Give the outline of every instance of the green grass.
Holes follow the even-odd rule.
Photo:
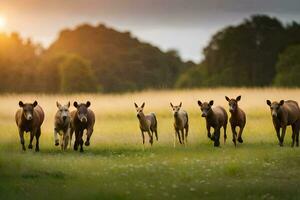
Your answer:
[[[141,143],[141,138],[133,105],[129,105],[121,111],[110,109],[101,110],[101,103],[95,104],[96,100],[101,101],[101,96],[93,98],[92,107],[96,113],[97,121],[90,147],[85,147],[85,152],[81,153],[70,150],[63,152],[53,144],[53,118],[56,107],[46,102],[55,102],[56,96],[45,96],[39,99],[46,112],[46,119],[43,126],[39,153],[29,150],[22,152],[13,116],[17,106],[10,108],[9,113],[5,103],[17,104],[17,100],[13,103],[10,97],[0,97],[1,108],[0,115],[0,199],[300,199],[300,193],[300,148],[291,148],[291,131],[289,127],[284,147],[279,147],[277,141],[268,108],[263,104],[251,108],[246,106],[247,118],[247,124],[244,134],[244,143],[235,149],[231,141],[231,130],[228,126],[228,139],[225,145],[222,143],[220,148],[214,148],[212,143],[206,138],[205,125],[204,119],[200,117],[198,106],[186,105],[190,116],[190,128],[189,143],[187,147],[178,146],[173,149],[173,140],[172,115],[168,105],[154,106],[159,124],[159,142],[155,142],[152,148],[147,144],[144,152]],[[110,97],[112,104],[121,99],[117,97]],[[150,106],[145,108],[147,112],[153,111]],[[25,141],[27,145],[29,137],[27,133]],[[130,98],[126,96],[121,98]]]
[[[14,151],[9,148],[2,149],[0,156],[0,169],[1,173],[0,198],[17,199],[61,199],[95,198],[110,199],[197,199],[201,198],[210,199],[222,198],[227,199],[298,199],[300,195],[299,189],[299,165],[300,161],[299,150],[287,147],[279,148],[273,144],[266,143],[262,144],[246,144],[236,149],[231,146],[218,148],[214,148],[209,144],[192,145],[186,148],[181,147],[176,149],[166,146],[158,145],[143,152],[139,147],[123,145],[94,147],[81,154],[69,151],[62,154],[59,150],[45,149],[39,153]]]

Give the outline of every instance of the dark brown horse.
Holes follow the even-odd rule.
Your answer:
[[[202,113],[202,117],[206,118],[206,121],[207,135],[210,139],[214,141],[214,146],[216,147],[220,146],[220,140],[219,142],[220,136],[220,130],[223,126],[224,130],[224,144],[227,138],[226,131],[228,121],[228,117],[226,112],[224,108],[220,106],[212,107],[214,103],[212,99],[209,103],[205,102],[203,103],[200,101],[198,101],[198,105],[200,106]],[[213,135],[211,135],[210,130],[212,126],[214,129],[214,131]]]
[[[75,101],[73,105],[77,109],[71,112],[71,127],[70,136],[72,140],[73,131],[74,132],[75,130],[75,137],[74,150],[77,151],[78,149],[79,144],[80,146],[80,152],[83,152],[83,138],[82,140],[84,130],[87,130],[87,139],[85,143],[86,147],[90,145],[90,139],[93,132],[93,130],[95,122],[95,117],[94,112],[90,109],[89,108],[91,104],[88,100],[86,103],[81,103],[79,104]]]
[[[297,102],[295,101],[290,100],[286,101],[282,100],[279,102],[275,101],[271,103],[271,101],[267,99],[267,105],[269,105],[271,112],[273,123],[274,126],[276,131],[280,146],[283,146],[284,139],[286,131],[286,127],[290,125],[292,126],[292,148],[294,145],[296,139],[296,146],[299,146],[299,141],[300,119],[300,110]],[[280,133],[280,127],[282,130],[281,136]]]
[[[15,115],[15,120],[18,127],[21,144],[24,151],[26,150],[25,145],[24,136],[24,132],[30,132],[30,141],[28,146],[29,150],[33,148],[32,142],[34,137],[36,138],[36,144],[35,151],[39,152],[39,138],[41,134],[41,126],[43,122],[44,118],[44,113],[42,109],[35,100],[34,103],[24,103],[21,101],[19,101],[19,105],[21,109],[17,110],[16,114]]]

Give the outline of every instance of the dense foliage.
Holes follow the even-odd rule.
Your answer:
[[[54,42],[46,52],[47,55],[53,55],[63,53],[69,53],[76,54],[90,61],[93,72],[97,82],[104,92],[109,92],[135,90],[139,90],[147,88],[169,88],[173,86],[180,72],[184,71],[187,65],[183,63],[175,51],[163,52],[161,50],[146,43],[143,43],[132,37],[129,32],[122,33],[106,27],[102,25],[95,27],[88,25],[83,25],[73,30],[66,30],[62,31],[57,41]]]
[[[278,86],[296,87],[300,87],[300,45],[296,45],[298,46],[291,46],[280,55],[279,60],[276,66],[277,73],[274,82],[274,84]]]
[[[262,15],[258,15],[246,20],[242,23],[236,26],[227,27],[215,34],[212,38],[207,47],[203,50],[204,58],[203,62],[195,68],[188,69],[177,81],[177,87],[224,86],[270,86],[276,74],[276,64],[279,56],[283,51],[291,45],[300,44],[300,25],[294,22],[285,26],[277,19]],[[282,70],[277,72],[281,73]]]
[[[1,82],[0,92],[33,92],[56,93],[95,92],[117,92],[132,91],[153,88],[168,88],[179,87],[183,88],[229,86],[269,86],[273,84],[277,86],[300,86],[298,79],[300,72],[299,48],[300,42],[300,24],[293,22],[289,24],[282,24],[278,19],[263,15],[256,15],[235,26],[226,27],[215,34],[203,52],[204,58],[202,62],[196,65],[192,62],[183,62],[175,50],[164,52],[158,48],[132,37],[129,32],[119,32],[103,25],[94,26],[88,25],[81,25],[72,30],[67,29],[60,32],[58,39],[51,44],[49,48],[44,49],[28,40],[21,39],[18,34],[0,34],[0,78]]]

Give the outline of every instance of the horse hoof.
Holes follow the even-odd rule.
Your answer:
[[[282,147],[283,147],[283,143],[279,143],[279,146]]]
[[[90,144],[89,140],[88,142],[87,140],[85,143],[85,146],[89,146]]]
[[[219,147],[220,146],[220,142],[219,141],[215,141],[214,144],[215,147]]]
[[[37,148],[36,147],[35,152],[39,152],[39,148]]]
[[[82,149],[80,149],[80,152],[83,153],[85,151]]]
[[[32,149],[33,147],[32,143],[31,145],[30,143],[28,146],[28,149]]]
[[[243,143],[243,139],[242,138],[238,138],[238,142],[241,143]]]

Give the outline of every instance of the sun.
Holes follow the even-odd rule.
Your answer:
[[[6,20],[4,16],[0,16],[0,29],[1,29],[5,28],[6,24]]]

